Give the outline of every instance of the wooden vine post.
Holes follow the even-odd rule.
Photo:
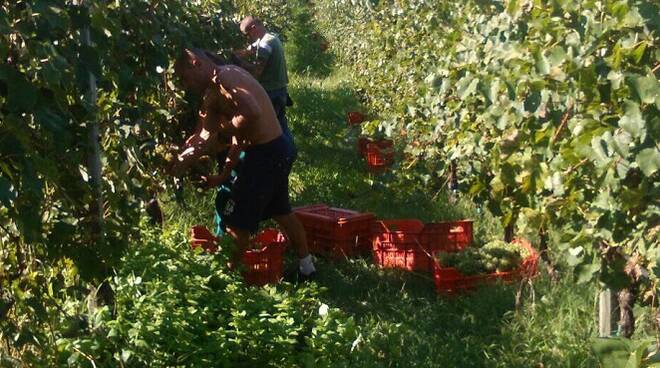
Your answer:
[[[617,320],[615,310],[615,306],[617,305],[616,294],[611,288],[607,287],[600,291],[598,304],[599,308],[599,337],[610,337],[614,336],[617,326]],[[601,245],[602,254],[601,259],[601,270],[607,269],[608,255],[608,247],[604,242]]]
[[[102,189],[102,169],[99,124],[96,118],[96,114],[93,114],[91,119],[87,123],[87,166],[93,199],[90,205],[90,214],[92,217],[92,232],[93,238],[98,245],[104,242],[103,196]],[[96,111],[97,95],[97,86],[96,77],[91,70],[88,70],[87,90],[85,96],[86,103],[92,111]],[[80,29],[81,43],[83,47],[92,47],[89,25],[86,25]],[[86,6],[83,0],[74,0],[74,6],[84,7]]]
[[[614,317],[615,296],[611,289],[607,288],[599,292],[599,337],[609,337],[613,336],[616,329],[616,320]]]

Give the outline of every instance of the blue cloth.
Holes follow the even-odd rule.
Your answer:
[[[215,234],[217,237],[221,237],[226,231],[226,225],[223,219],[221,212],[224,208],[231,197],[231,190],[229,186],[223,184],[217,188],[216,196],[215,201],[215,227],[216,225]]]
[[[215,213],[214,220],[216,228],[215,231],[216,236],[221,237],[226,231],[226,224],[222,216],[222,212],[231,198],[231,188],[236,180],[238,165],[232,171],[228,179],[217,188],[215,202]],[[219,170],[222,170],[224,167],[228,150],[218,154],[217,159]],[[244,159],[245,153],[241,152],[239,156],[239,164],[240,166],[240,160]]]

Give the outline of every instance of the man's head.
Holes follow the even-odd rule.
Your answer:
[[[257,18],[253,16],[247,16],[241,21],[240,26],[240,32],[245,36],[252,42],[253,42],[261,38],[267,32],[262,22]]]
[[[203,93],[207,87],[214,68],[214,63],[208,58],[203,50],[195,49],[184,49],[183,53],[177,60],[174,67],[175,72],[182,82],[185,88],[191,91],[199,94]]]

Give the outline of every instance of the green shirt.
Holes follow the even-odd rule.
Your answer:
[[[254,49],[257,60],[264,62],[264,69],[258,80],[267,92],[287,87],[288,81],[288,77],[284,55],[283,45],[277,36],[271,33],[266,33],[263,37],[250,46]]]

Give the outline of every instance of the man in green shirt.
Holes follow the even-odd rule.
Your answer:
[[[267,31],[262,22],[257,17],[249,16],[243,19],[240,24],[240,31],[251,43],[246,49],[234,52],[234,63],[251,73],[259,82],[266,91],[272,103],[285,137],[289,140],[292,157],[296,158],[297,152],[286,118],[286,107],[291,105],[287,89],[288,77],[283,45],[276,35]]]

